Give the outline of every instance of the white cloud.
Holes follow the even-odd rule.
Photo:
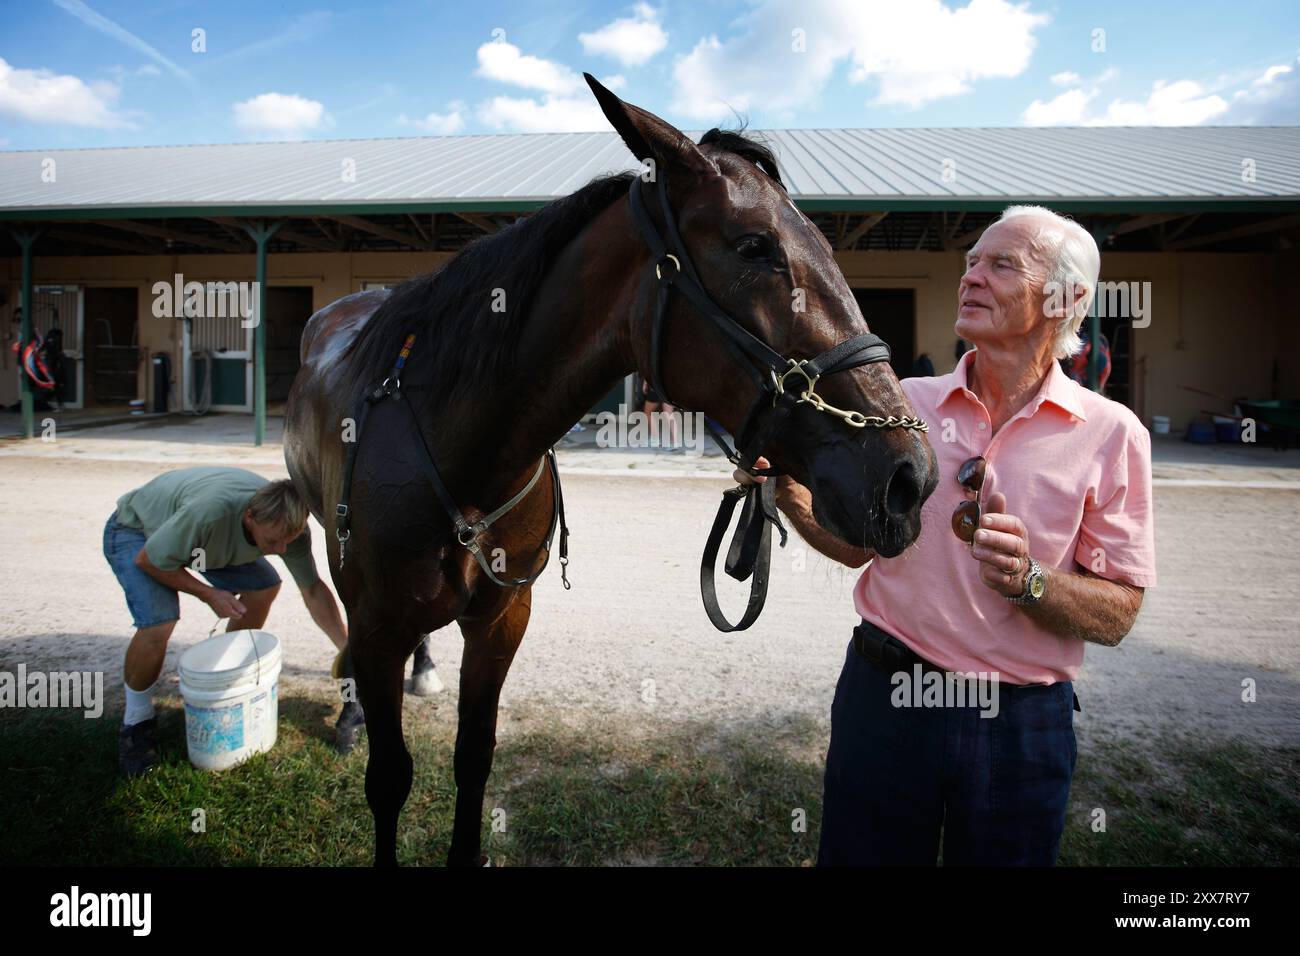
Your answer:
[[[479,63],[478,74],[488,78],[542,92],[542,98],[497,96],[478,105],[478,118],[492,127],[527,132],[555,132],[608,130],[608,124],[582,78],[563,64],[525,54],[517,47],[505,41],[495,41],[481,45],[477,53]],[[624,83],[624,77],[616,76],[610,78],[616,88]]]
[[[1087,90],[1080,88],[1066,91],[1047,101],[1035,100],[1022,113],[1023,122],[1032,126],[1061,125],[1092,126],[1130,125],[1155,126],[1195,126],[1223,116],[1229,104],[1220,96],[1192,80],[1180,80],[1175,82],[1157,81],[1146,98],[1141,100],[1117,98],[1111,100],[1103,112],[1098,113],[1091,107],[1099,94],[1098,84]],[[1103,75],[1098,82],[1109,78]]]
[[[1292,72],[1292,67],[1288,65],[1276,65],[1268,68],[1263,75],[1257,78],[1252,82],[1252,86],[1260,87],[1269,85],[1278,77]]]
[[[258,137],[287,139],[302,139],[309,132],[320,128],[328,123],[323,104],[297,95],[271,92],[262,94],[234,104],[233,109],[236,124],[242,131]]]
[[[1226,123],[1253,125],[1300,125],[1300,72],[1295,65],[1279,64],[1270,67],[1262,74],[1254,79],[1247,88],[1238,90],[1234,93],[1229,110],[1221,119]]]
[[[151,63],[146,63],[138,68],[135,72],[137,76],[157,76],[161,75],[161,71],[158,67]]]
[[[462,113],[464,105],[458,102],[449,105],[449,112],[441,114],[432,111],[423,118],[410,119],[404,114],[400,115],[397,122],[401,125],[412,126],[437,135],[453,135],[463,130],[466,124]]]
[[[550,95],[562,95],[586,92],[587,87],[579,75],[562,64],[525,54],[516,46],[505,41],[493,41],[479,46],[477,53],[479,66],[476,72],[479,76],[527,88],[540,90]]]
[[[115,109],[121,90],[117,84],[107,81],[97,81],[88,84],[75,75],[57,74],[47,69],[18,69],[0,57],[0,115],[22,121],[46,124],[61,124],[108,129],[134,127],[127,117]]]
[[[1023,119],[1026,124],[1033,126],[1064,125],[1084,125],[1088,103],[1095,97],[1096,91],[1086,92],[1081,89],[1067,90],[1047,102],[1036,100],[1024,111]]]
[[[1055,85],[1062,86],[1074,86],[1079,84],[1083,81],[1079,74],[1069,71],[1065,71],[1054,74],[1050,78],[1050,82]]]
[[[1088,120],[1088,125],[1130,125],[1185,126],[1199,125],[1224,113],[1228,107],[1227,102],[1217,94],[1209,93],[1197,82],[1189,80],[1171,82],[1157,81],[1145,101],[1117,99],[1108,104],[1105,115]]]
[[[622,89],[626,86],[626,78],[620,74],[615,74],[600,79],[601,84],[612,91],[616,91]]]
[[[714,35],[700,39],[690,53],[675,60],[673,111],[696,119],[713,120],[732,107],[742,111],[757,107],[778,111],[796,110],[814,101],[840,63],[848,62],[850,83],[877,82],[876,105],[916,108],[934,100],[963,93],[979,80],[1017,76],[1026,69],[1037,41],[1034,32],[1050,18],[1004,0],[972,0],[964,7],[952,8],[937,0],[917,0],[904,4],[891,0],[764,0],[755,9],[735,22],[735,33],[723,40]],[[792,30],[803,30],[804,52],[798,52]]]
[[[608,123],[592,96],[566,97],[547,94],[541,101],[533,99],[496,96],[479,107],[479,116],[482,121],[497,128],[507,128],[524,132],[579,132],[608,130]]]
[[[635,5],[633,17],[619,18],[591,33],[579,33],[579,39],[585,53],[615,58],[625,66],[639,66],[667,47],[668,36],[659,24],[659,12],[644,2]]]

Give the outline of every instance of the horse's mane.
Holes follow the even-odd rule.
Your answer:
[[[627,193],[632,172],[596,178],[583,187],[498,231],[472,241],[440,270],[410,279],[394,287],[355,339],[347,362],[352,386],[364,388],[380,382],[392,366],[408,333],[417,334],[412,361],[426,366],[433,389],[447,400],[472,383],[509,382],[519,328],[527,321],[533,299],[559,253],[594,217]],[[700,143],[747,159],[780,185],[779,169],[771,150],[742,132],[712,129],[701,138]],[[492,312],[495,289],[505,290],[505,312]]]

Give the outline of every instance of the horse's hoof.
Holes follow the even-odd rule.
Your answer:
[[[348,756],[357,746],[361,727],[338,727],[336,731],[335,751],[340,756]]]
[[[336,735],[335,750],[338,755],[345,756],[351,753],[356,747],[361,731],[365,728],[364,718],[359,719],[345,719],[341,717],[335,727]],[[347,717],[352,718],[352,714],[346,714]]]
[[[410,691],[412,695],[422,697],[434,696],[444,690],[444,685],[434,668],[430,668],[421,672],[412,674]]]
[[[483,867],[491,867],[494,865],[490,857],[486,855],[483,855],[481,865]]]

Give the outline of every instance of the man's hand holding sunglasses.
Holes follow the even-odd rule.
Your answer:
[[[982,583],[1007,598],[1018,598],[1025,593],[1027,576],[1030,572],[1029,537],[1026,527],[1019,517],[1006,513],[1006,500],[1003,494],[997,492],[990,495],[982,514],[972,543],[971,556],[980,562],[979,572]]]

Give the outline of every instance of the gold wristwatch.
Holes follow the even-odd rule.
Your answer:
[[[1046,583],[1046,575],[1042,568],[1033,558],[1028,557],[1029,569],[1026,576],[1024,590],[1019,596],[1006,598],[1012,603],[1019,605],[1036,605],[1040,603],[1045,595]]]

